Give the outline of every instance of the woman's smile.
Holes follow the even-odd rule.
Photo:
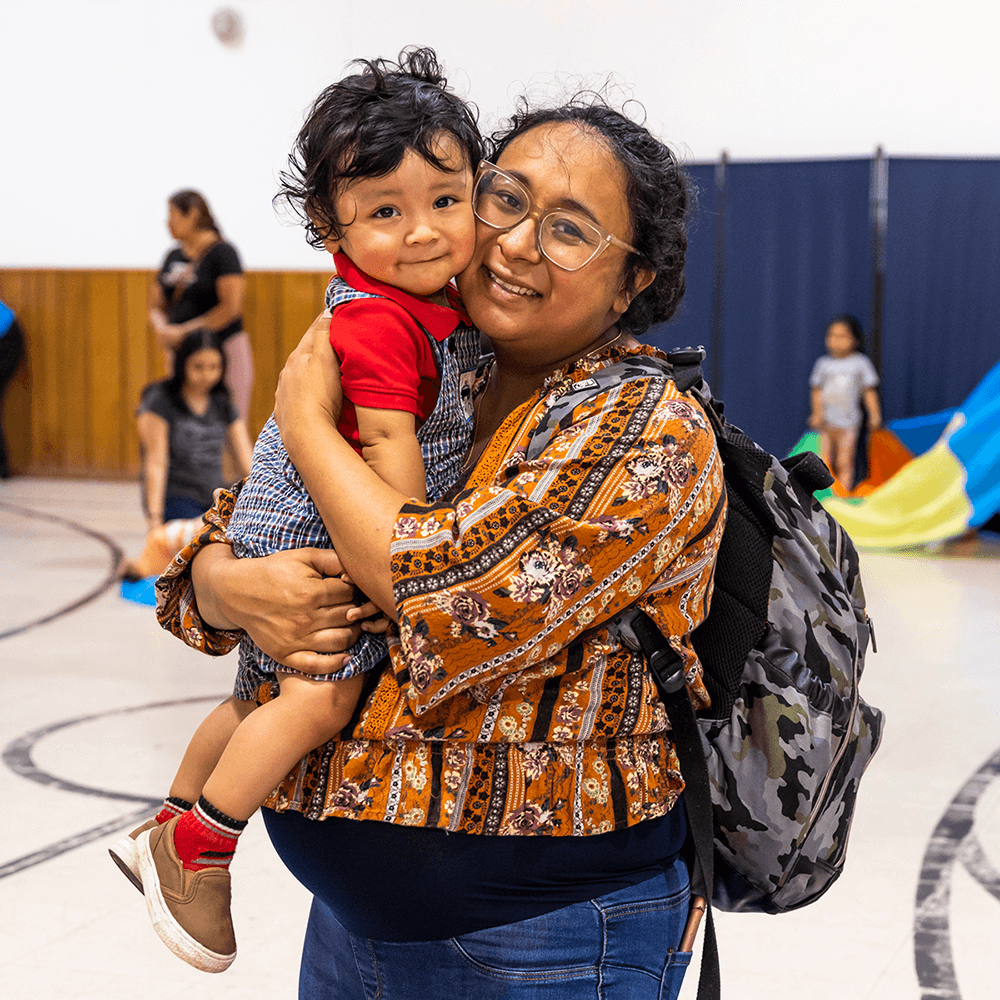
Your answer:
[[[502,278],[496,271],[484,265],[486,272],[491,280],[500,288],[516,296],[530,298],[541,298],[541,293],[516,282]]]

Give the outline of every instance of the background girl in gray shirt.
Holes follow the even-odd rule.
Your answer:
[[[820,431],[821,457],[846,491],[853,489],[855,454],[862,418],[862,404],[867,412],[869,433],[881,427],[881,413],[877,388],[880,380],[869,358],[863,352],[863,335],[859,321],[855,317],[844,314],[833,318],[828,324],[825,337],[827,353],[816,361],[810,377],[811,405],[810,427]]]

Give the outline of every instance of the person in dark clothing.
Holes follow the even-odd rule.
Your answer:
[[[249,337],[243,329],[242,311],[245,282],[242,265],[236,249],[224,239],[204,197],[196,191],[183,189],[168,199],[168,230],[179,245],[168,253],[157,274],[151,294],[149,317],[160,344],[169,351],[174,351],[186,335],[196,330],[208,330],[216,335],[226,357],[226,383],[241,416],[246,420],[253,378],[253,364]]]
[[[24,355],[24,336],[13,311],[0,300],[0,408],[8,386]],[[2,409],[0,409],[0,479],[7,479],[12,475],[6,441],[2,426]]]

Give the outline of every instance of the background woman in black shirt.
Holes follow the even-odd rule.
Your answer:
[[[249,339],[243,328],[242,314],[245,279],[237,250],[223,238],[204,197],[193,189],[176,192],[168,201],[168,230],[179,245],[168,253],[159,271],[151,293],[150,321],[161,345],[172,353],[188,333],[201,328],[214,333],[226,357],[226,383],[241,417],[246,419],[253,377],[252,354]]]

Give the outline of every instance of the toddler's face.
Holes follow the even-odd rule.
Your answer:
[[[397,169],[386,176],[359,179],[348,185],[336,201],[336,213],[345,230],[338,247],[366,274],[409,293],[426,297],[436,294],[471,261],[475,243],[475,223],[471,205],[472,169],[457,141],[446,134],[438,142],[435,152],[450,170],[439,170],[413,150],[408,150]]]
[[[855,341],[850,329],[845,323],[837,322],[830,325],[827,331],[825,341],[828,352],[832,357],[848,357],[855,349]]]

